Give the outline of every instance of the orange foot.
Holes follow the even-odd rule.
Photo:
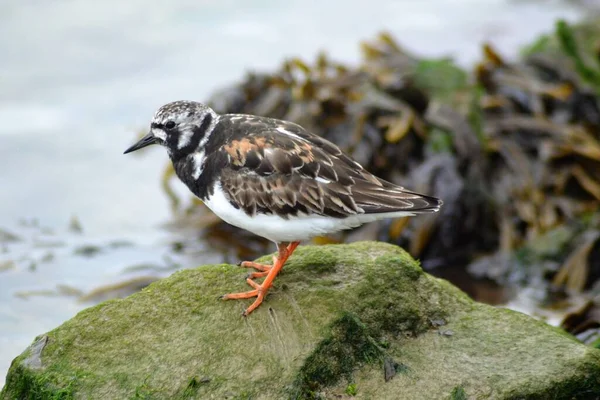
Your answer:
[[[245,261],[238,264],[240,266],[247,268],[255,268],[258,272],[249,273],[246,277],[251,279],[260,278],[268,275],[268,274],[273,267],[272,266],[258,263],[249,261]],[[275,265],[277,261],[277,257],[273,256],[273,265]]]
[[[254,290],[245,292],[228,294],[220,297],[225,300],[236,299],[243,299],[256,297],[256,300],[243,312],[242,316],[247,316],[259,306],[264,299],[274,280],[287,260],[292,254],[300,242],[283,242],[278,244],[278,255],[273,258],[273,266],[266,265],[253,262],[243,262],[239,265],[243,267],[255,269],[259,271],[248,274],[246,281]],[[261,284],[256,283],[253,279],[267,276]]]

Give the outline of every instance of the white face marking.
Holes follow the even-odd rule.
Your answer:
[[[193,130],[190,126],[185,126],[182,124],[179,129],[180,133],[178,140],[177,147],[179,149],[181,149],[188,145],[191,141],[193,134]]]
[[[206,131],[205,135],[204,136],[201,140],[199,144],[200,149],[204,147],[208,141],[213,131],[216,124],[218,123],[220,116],[213,112],[212,113],[212,119],[211,124]]]
[[[159,109],[154,116],[151,123],[164,126],[170,122],[174,122],[177,128],[174,133],[165,128],[154,128],[152,133],[164,143],[166,142],[168,135],[177,134],[176,150],[180,150],[189,145],[192,141],[196,128],[200,127],[210,113],[212,117],[211,126],[206,129],[201,143],[202,147],[208,139],[209,134],[212,130],[218,119],[218,115],[210,108],[200,103],[185,101],[180,101],[167,104]],[[176,149],[170,149],[171,152]]]
[[[202,149],[202,151],[195,153],[192,155],[192,159],[194,164],[194,170],[192,174],[193,178],[197,180],[201,175],[203,171],[204,165],[205,153]]]
[[[294,133],[289,131],[282,127],[278,127],[275,129],[279,132],[288,136],[290,136],[297,139],[304,140],[301,137]]]
[[[156,128],[154,128],[151,130],[154,137],[158,138],[164,142],[166,141],[166,134],[162,129]]]

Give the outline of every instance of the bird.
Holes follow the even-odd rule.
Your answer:
[[[182,100],[163,105],[155,113],[148,133],[126,150],[125,154],[156,144],[164,146],[172,163],[177,176],[212,212],[226,222],[274,242],[278,248],[271,265],[248,261],[240,262],[239,266],[255,269],[245,279],[252,290],[220,296],[225,300],[254,298],[253,302],[242,314],[246,317],[260,306],[278,274],[300,243],[315,237],[353,228],[372,221],[437,212],[443,203],[440,199],[411,191],[371,174],[333,143],[292,122],[261,116],[241,114],[219,114],[207,105],[196,101]],[[262,284],[256,281],[264,277]]]

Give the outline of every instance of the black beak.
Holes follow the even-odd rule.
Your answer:
[[[157,138],[150,132],[142,138],[136,143],[127,149],[124,153],[125,154],[141,149],[150,145],[155,144],[158,142]]]

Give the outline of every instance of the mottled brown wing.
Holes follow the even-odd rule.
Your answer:
[[[343,218],[355,214],[404,211],[409,212],[429,212],[437,210],[440,204],[438,199],[407,191],[400,187],[380,179],[369,173],[332,143],[305,130],[298,125],[283,121],[266,119],[263,128],[237,138],[233,137],[221,150],[227,154],[228,165],[222,172],[221,184],[226,195],[249,215],[259,212],[279,215],[286,218],[299,212]]]

